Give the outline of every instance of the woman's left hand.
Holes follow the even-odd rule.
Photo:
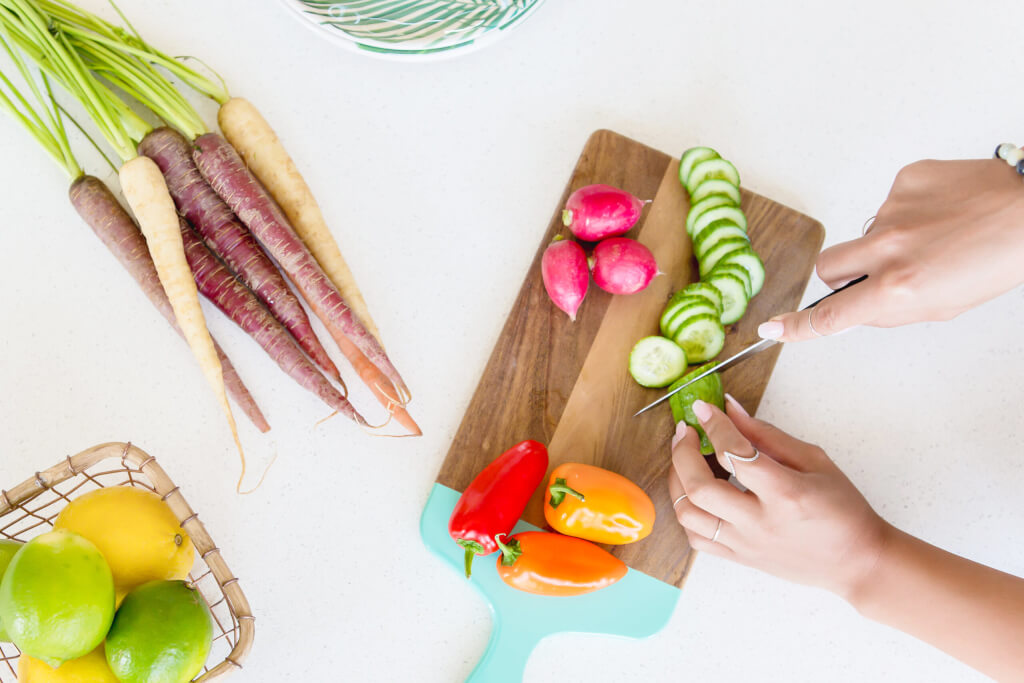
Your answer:
[[[694,404],[694,411],[715,448],[719,462],[748,490],[743,492],[731,484],[716,478],[702,455],[696,431],[681,422],[673,443],[673,464],[669,476],[669,487],[678,520],[685,529],[692,548],[729,559],[795,582],[823,587],[850,600],[873,570],[890,528],[821,448],[798,440],[763,421],[750,417],[730,395],[728,415],[701,400]]]

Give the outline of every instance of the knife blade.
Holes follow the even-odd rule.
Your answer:
[[[724,361],[718,363],[636,412],[633,417],[638,416],[655,406],[667,400],[673,395],[692,384],[715,372],[721,372],[780,342],[770,339],[762,339],[743,349]],[[826,299],[839,293],[867,279],[868,275],[864,275],[835,290],[806,306],[801,311],[812,309]]]

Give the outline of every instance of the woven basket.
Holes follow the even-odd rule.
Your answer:
[[[113,442],[95,446],[60,462],[9,490],[0,490],[0,536],[24,542],[49,530],[58,514],[75,496],[103,487],[128,486],[144,488],[155,492],[167,503],[193,542],[198,556],[189,579],[210,606],[214,621],[214,642],[203,672],[195,681],[205,683],[222,680],[241,667],[252,645],[254,634],[254,620],[247,599],[206,529],[180,491],[152,456],[128,443]],[[0,643],[0,683],[16,682],[17,661],[20,653],[13,644]]]

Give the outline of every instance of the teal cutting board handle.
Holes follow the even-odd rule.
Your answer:
[[[493,626],[487,650],[467,680],[472,683],[518,683],[522,681],[527,659],[534,648],[544,637],[559,633],[599,633],[635,638],[649,637],[662,629],[672,615],[680,593],[678,588],[631,569],[623,579],[607,588],[580,596],[564,597],[537,596],[513,589],[500,580],[496,568],[497,554],[476,558],[469,582],[484,596],[492,612]],[[448,521],[460,494],[451,488],[435,483],[421,518],[420,532],[426,546],[462,576],[464,552],[448,534]],[[513,531],[539,530],[532,525],[520,521]]]

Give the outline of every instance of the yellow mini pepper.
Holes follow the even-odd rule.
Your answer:
[[[640,540],[651,532],[655,519],[655,509],[651,500],[639,486],[621,475],[595,466],[578,463],[564,463],[553,470],[545,496],[544,513],[548,524],[557,532],[604,544],[625,544]]]

